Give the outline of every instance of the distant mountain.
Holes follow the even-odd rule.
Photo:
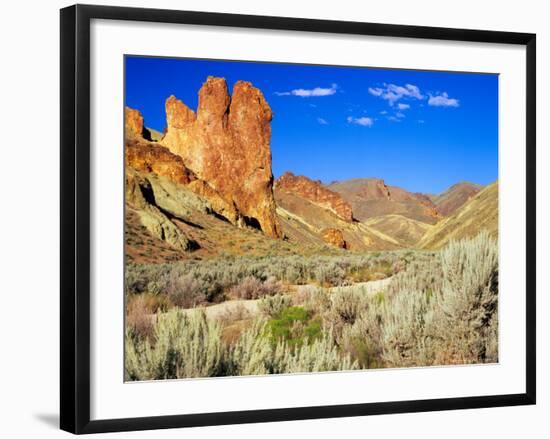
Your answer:
[[[430,224],[436,223],[441,217],[430,197],[424,194],[410,192],[398,187],[385,184],[384,180],[376,178],[366,178],[341,181],[330,184],[327,188],[338,193],[351,204],[355,218],[363,222],[368,219],[385,215],[400,215],[404,217]]]
[[[417,247],[428,249],[438,249],[442,247],[450,241],[474,236],[482,230],[486,230],[493,236],[498,237],[498,181],[487,186],[448,217],[444,219],[428,230],[421,240],[418,242]]]
[[[432,197],[431,198],[435,205],[439,213],[443,216],[449,216],[479,192],[482,188],[482,186],[477,184],[466,182],[459,182],[440,194]]]

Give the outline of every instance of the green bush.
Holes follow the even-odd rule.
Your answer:
[[[312,321],[312,313],[304,308],[298,306],[294,306],[285,309],[279,314],[267,322],[267,329],[271,340],[274,345],[283,341],[290,347],[301,346],[304,342],[312,339],[320,335],[321,325],[320,319],[316,319]]]

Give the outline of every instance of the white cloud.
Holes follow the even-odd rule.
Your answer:
[[[389,116],[388,119],[389,121],[396,122],[402,122],[400,121],[402,120],[397,117],[393,116]]]
[[[318,117],[317,120],[318,123],[322,125],[328,125],[329,123],[324,119],[320,117]]]
[[[418,122],[419,124],[423,124],[426,122],[422,119],[419,119]]]
[[[378,97],[382,95],[384,91],[382,88],[374,88],[370,87],[368,90],[369,93],[373,95]]]
[[[362,126],[370,127],[374,124],[374,120],[372,118],[368,117],[364,117],[356,118],[350,116],[347,118],[347,122],[351,124],[354,124]]]
[[[380,111],[381,116],[382,115],[386,115],[388,112],[385,110],[381,110],[383,111]]]
[[[411,84],[400,85],[392,84],[387,84],[385,83],[383,88],[381,87],[369,87],[368,92],[372,95],[387,100],[390,106],[392,106],[398,101],[404,98],[411,99],[422,100],[424,98],[418,86]],[[411,107],[407,104],[399,104],[407,107],[399,108],[402,110]]]
[[[326,88],[316,87],[312,89],[295,89],[290,91],[280,92],[274,92],[278,96],[288,96],[290,95],[302,97],[312,97],[329,96],[335,94],[338,88],[337,84],[332,84],[330,88]]]
[[[397,106],[399,110],[405,110],[410,108],[410,105],[408,104],[402,103],[398,103],[398,106]]]
[[[443,94],[432,96],[434,95],[430,95],[428,102],[428,105],[432,106],[453,107],[459,107],[459,100],[454,98],[449,98],[448,94],[445,92],[441,93]]]
[[[395,115],[395,117],[400,118],[405,118],[405,114],[401,112],[396,112]]]

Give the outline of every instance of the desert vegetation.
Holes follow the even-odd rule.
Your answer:
[[[373,368],[485,363],[498,362],[498,244],[489,234],[482,232],[474,238],[451,242],[440,251],[401,251],[325,256],[282,256],[214,258],[200,261],[191,260],[157,265],[126,265],[126,380],[144,380],[346,370]]]

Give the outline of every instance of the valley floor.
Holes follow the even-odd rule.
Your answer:
[[[126,273],[126,380],[145,380],[302,372],[494,362],[498,361],[497,331],[498,285],[498,256],[496,240],[483,233],[473,239],[453,242],[438,252],[402,251],[314,256],[225,257],[165,264],[129,264]]]

